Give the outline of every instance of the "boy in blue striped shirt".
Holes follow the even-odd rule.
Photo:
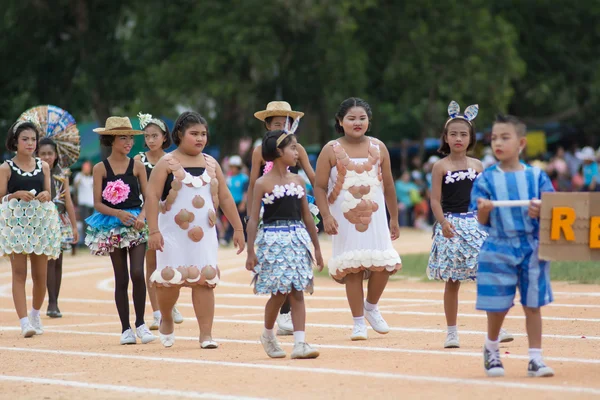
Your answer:
[[[550,263],[538,258],[539,221],[540,203],[541,193],[554,191],[548,175],[539,169],[521,163],[519,157],[526,144],[526,126],[513,116],[499,116],[492,127],[492,148],[499,163],[485,170],[476,180],[472,188],[470,210],[477,211],[479,221],[486,229],[489,235],[480,251],[477,278],[477,296],[476,309],[487,311],[488,331],[483,351],[485,372],[489,376],[504,376],[504,369],[500,358],[498,336],[505,317],[511,307],[518,287],[526,319],[530,361],[528,367],[528,376],[553,376],[553,370],[544,364],[542,357],[542,321],[540,307],[550,303],[553,299],[550,283]],[[532,200],[528,207],[512,207],[494,208],[492,202],[496,200]]]

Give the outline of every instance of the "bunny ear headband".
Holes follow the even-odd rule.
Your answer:
[[[471,121],[475,119],[478,113],[479,108],[477,104],[468,106],[463,115],[460,114],[460,107],[458,103],[452,100],[448,107],[448,112],[449,118],[444,126],[447,126],[452,120],[457,119],[461,119],[467,121],[471,126]]]
[[[285,138],[289,135],[290,135],[294,134],[298,127],[301,116],[297,116],[290,128],[290,118],[286,116],[286,121],[283,129],[284,133],[277,139],[276,146],[278,147]]]

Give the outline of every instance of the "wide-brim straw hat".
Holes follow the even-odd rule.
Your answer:
[[[114,117],[109,117],[106,121],[105,127],[96,128],[92,130],[98,134],[105,135],[138,135],[143,134],[143,131],[133,129],[132,125],[128,117],[116,117],[112,116]]]
[[[259,111],[254,114],[256,118],[262,121],[269,117],[289,117],[293,119],[304,116],[304,112],[293,111],[289,103],[282,101],[272,101],[267,104],[266,110]]]

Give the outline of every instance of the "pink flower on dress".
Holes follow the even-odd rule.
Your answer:
[[[115,205],[123,202],[127,199],[130,192],[130,186],[126,184],[120,179],[115,181],[109,182],[103,191],[102,194],[103,199],[112,204]]]

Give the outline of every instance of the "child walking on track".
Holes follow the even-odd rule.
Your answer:
[[[476,308],[487,312],[488,329],[483,352],[485,373],[489,376],[504,376],[504,369],[500,358],[498,337],[505,317],[512,305],[518,287],[525,315],[529,349],[528,376],[553,376],[553,370],[544,363],[542,357],[542,319],[540,307],[553,301],[550,278],[550,263],[538,258],[540,201],[541,193],[554,191],[549,176],[538,168],[520,163],[519,156],[526,145],[526,126],[513,116],[499,116],[492,127],[492,150],[500,163],[486,169],[476,180],[472,191],[470,209],[477,212],[479,222],[486,227],[488,235],[480,250],[477,280],[477,297]],[[530,200],[529,207],[497,208],[491,203],[498,200]]]
[[[351,340],[364,340],[368,338],[365,317],[376,332],[386,335],[389,331],[388,325],[379,312],[377,305],[386,286],[390,275],[401,269],[401,259],[391,242],[399,237],[398,212],[394,183],[391,171],[389,154],[385,145],[377,139],[366,136],[372,115],[370,105],[360,98],[350,98],[342,102],[336,116],[335,128],[342,138],[329,142],[322,150],[317,162],[315,194],[317,204],[321,212],[326,233],[333,235],[333,253],[328,265],[330,275],[338,282],[344,284],[354,323]],[[368,294],[364,302],[363,279],[368,279]],[[389,231],[385,206],[390,214]]]
[[[437,221],[434,228],[433,242],[427,272],[429,279],[441,280],[445,281],[444,308],[447,324],[447,337],[443,348],[460,348],[459,339],[457,330],[458,292],[463,281],[474,281],[476,278],[479,250],[487,234],[478,224],[476,213],[468,212],[473,181],[484,170],[480,160],[468,157],[467,154],[475,145],[476,140],[473,122],[478,112],[478,105],[469,106],[462,115],[458,103],[452,101],[448,108],[449,117],[444,127],[439,152],[447,156],[434,164],[432,174],[431,207]],[[507,332],[501,332],[501,342],[514,340]]]
[[[165,150],[171,146],[171,139],[167,125],[164,121],[153,117],[151,114],[145,114],[139,113],[138,116],[141,128],[144,132],[145,146],[150,150],[147,152],[141,152],[133,158],[139,161],[144,165],[146,172],[148,181],[149,181],[151,172],[158,161],[166,154]],[[156,269],[156,251],[148,249],[146,253],[146,282],[148,295],[153,313],[153,321],[150,326],[150,330],[158,330],[161,316],[156,297],[156,292],[154,286],[150,284],[150,277]],[[173,309],[173,319],[176,324],[182,324],[183,318],[175,306]]]
[[[61,251],[61,237],[57,210],[51,200],[51,176],[49,164],[34,156],[40,135],[40,125],[32,118],[26,121],[19,121],[12,125],[8,132],[6,143],[6,150],[16,153],[15,157],[8,160],[0,166],[0,196],[2,200],[0,207],[0,256],[5,255],[10,257],[12,272],[12,292],[15,309],[20,320],[22,336],[26,338],[44,333],[40,317],[40,312],[46,293],[47,259],[57,259]],[[27,261],[30,257],[33,283],[31,312],[28,317],[26,295]]]
[[[286,298],[290,299],[293,328],[294,348],[290,358],[297,359],[317,358],[320,353],[305,342],[305,317],[304,290],[312,294],[313,288],[312,258],[309,246],[311,240],[315,249],[315,258],[320,271],[324,268],[315,224],[306,199],[305,184],[301,177],[288,171],[288,167],[296,165],[298,161],[298,146],[292,128],[290,132],[282,130],[270,131],[265,135],[262,145],[262,159],[273,162],[273,168],[257,181],[252,195],[253,199],[248,229],[248,252],[246,268],[255,271],[254,283],[255,293],[272,295],[265,306],[264,329],[260,339],[268,356],[272,358],[283,358],[287,355],[280,346],[273,331],[274,325],[280,308]],[[264,204],[263,224],[258,231],[258,222],[261,205],[261,199]],[[296,127],[299,117],[294,124]]]
[[[38,153],[41,159],[50,165],[52,169],[51,186],[51,196],[59,214],[60,229],[62,238],[61,252],[57,260],[48,260],[47,278],[48,302],[48,309],[46,315],[52,318],[61,318],[62,314],[58,307],[58,298],[60,290],[62,277],[63,251],[71,249],[73,244],[78,243],[79,237],[74,205],[70,193],[68,176],[62,169],[58,162],[59,157],[57,144],[50,138],[44,138],[40,140]]]
[[[131,328],[129,318],[129,305],[128,288],[130,275],[133,288],[133,300],[136,317],[135,325],[137,335],[145,345],[156,339],[149,330],[144,321],[146,290],[144,271],[145,244],[147,240],[141,194],[145,193],[147,178],[143,164],[128,157],[134,142],[133,136],[143,133],[133,129],[128,117],[109,117],[104,128],[93,129],[100,134],[100,140],[103,145],[111,148],[111,155],[93,167],[95,213],[86,220],[88,227],[85,242],[93,255],[110,255],[115,277],[115,300],[122,327],[121,344],[136,344],[136,337]],[[127,263],[129,255],[129,272]]]
[[[265,110],[259,111],[254,114],[256,118],[263,122],[267,131],[281,130],[286,128],[286,124],[291,120],[303,117],[304,113],[297,111],[293,111],[289,103],[282,101],[273,101],[268,103]],[[262,146],[258,145],[253,151],[248,192],[247,211],[250,212],[253,203],[252,194],[256,180],[272,167],[272,162],[265,160],[262,155]],[[315,174],[309,160],[307,152],[301,144],[297,142],[298,158],[298,163],[289,167],[289,171],[297,175],[301,167],[304,170],[310,182],[314,187],[315,179]],[[290,300],[286,299],[281,307],[277,320],[278,329],[277,335],[293,335],[293,327],[291,317],[291,311]]]
[[[234,200],[225,183],[224,174],[215,159],[203,153],[208,141],[208,125],[205,119],[196,112],[183,112],[176,121],[173,129],[172,138],[177,147],[173,152],[163,157],[153,169],[147,194],[148,225],[150,232],[149,250],[157,251],[157,268],[150,278],[151,283],[156,286],[157,301],[162,315],[159,329],[161,343],[166,347],[172,347],[175,341],[173,311],[182,286],[191,287],[193,304],[200,331],[199,341],[202,349],[217,349],[218,343],[212,339],[212,328],[214,317],[214,288],[220,280],[220,272],[217,264],[218,240],[215,226],[219,205],[234,228],[233,240],[239,255],[245,248],[243,228]]]

